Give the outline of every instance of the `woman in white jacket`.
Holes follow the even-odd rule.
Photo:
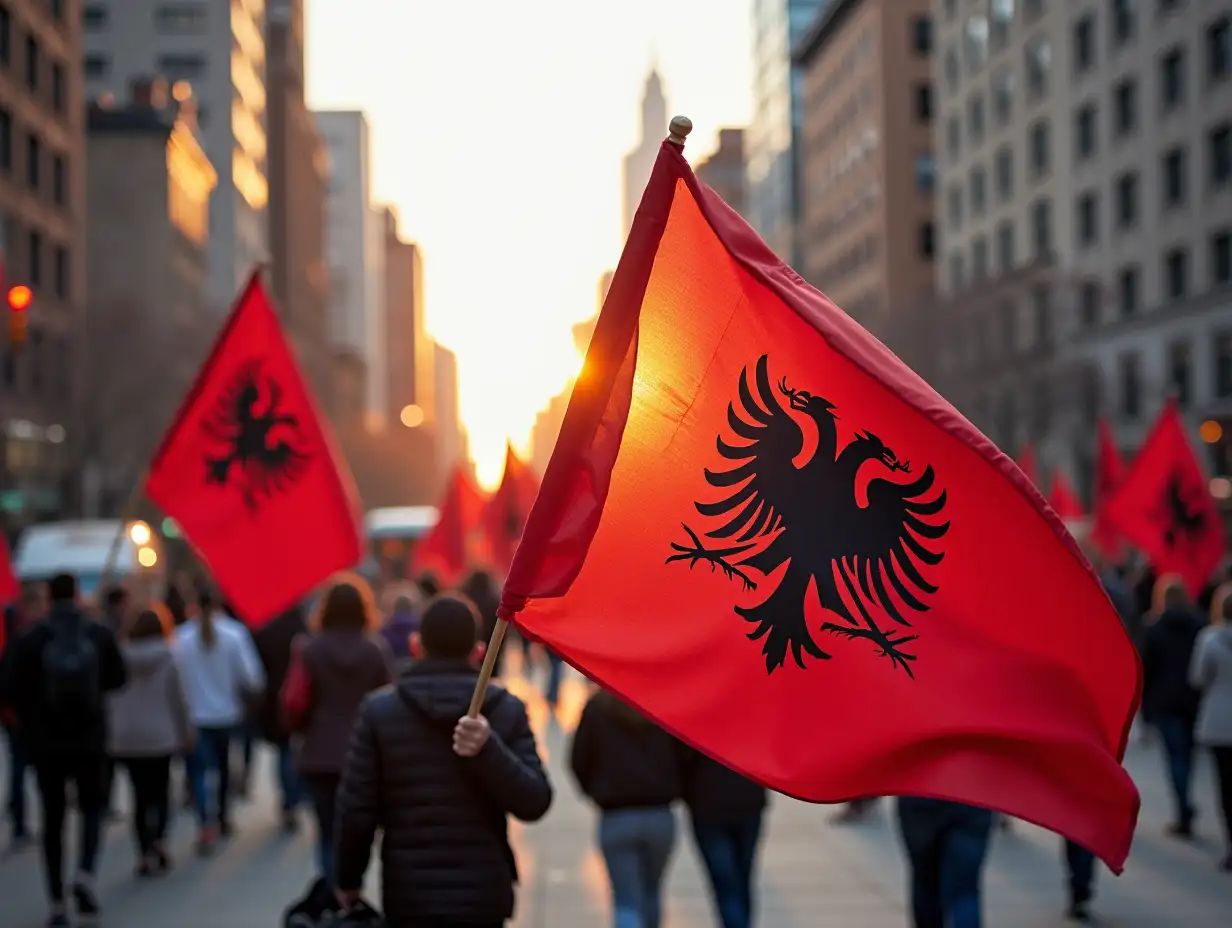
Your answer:
[[[1223,870],[1232,872],[1232,585],[1225,584],[1218,589],[1212,599],[1211,624],[1200,633],[1194,649],[1190,671],[1190,683],[1203,692],[1195,734],[1196,741],[1209,749],[1214,760],[1227,841],[1227,853],[1220,866]]]
[[[230,783],[229,752],[232,737],[245,718],[246,699],[264,689],[264,673],[250,634],[242,624],[216,610],[215,598],[206,591],[198,594],[195,615],[180,628],[173,648],[192,722],[197,731],[195,749],[188,759],[188,772],[200,827],[198,850],[202,853],[210,853],[220,837],[229,837],[231,830],[228,809]],[[213,790],[208,789],[211,773],[214,778]]]

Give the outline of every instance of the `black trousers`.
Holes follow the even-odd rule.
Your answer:
[[[335,878],[334,865],[334,841],[337,792],[341,778],[340,774],[306,773],[301,776],[302,782],[309,795],[317,822],[318,832],[318,863],[321,875],[333,887]]]
[[[147,856],[163,843],[166,833],[170,815],[170,775],[171,755],[161,756],[116,758],[117,762],[126,768],[132,785],[134,800],[133,829],[139,856]]]
[[[43,822],[42,837],[44,865],[48,892],[53,903],[64,902],[64,834],[66,811],[66,785],[73,781],[81,824],[79,871],[85,874],[94,874],[101,840],[101,822],[104,809],[104,785],[106,758],[102,753],[42,756],[35,759],[36,776],[42,805]]]
[[[1216,776],[1225,828],[1225,834],[1228,844],[1229,853],[1232,854],[1232,745],[1219,745],[1211,748],[1216,768]]]

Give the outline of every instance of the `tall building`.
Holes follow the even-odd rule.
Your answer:
[[[217,319],[207,311],[209,218],[209,198],[218,178],[197,138],[193,100],[173,101],[165,80],[135,81],[132,96],[125,104],[92,105],[88,112],[87,204],[89,305],[83,333],[87,348],[78,366],[83,386],[76,448],[81,460],[84,511],[87,516],[118,516],[133,486],[188,388],[217,329]]]
[[[934,262],[931,49],[930,0],[834,0],[825,7],[796,50],[795,61],[803,76],[803,111],[799,136],[801,220],[797,228],[797,267],[804,277],[864,326],[890,344],[911,329],[901,316],[924,311],[920,301],[932,295]]]
[[[637,145],[625,158],[623,164],[623,205],[622,216],[624,235],[628,235],[638,206],[668,127],[667,103],[657,68],[652,68],[645,85],[641,109],[641,127]]]
[[[779,256],[795,266],[794,227],[799,216],[796,141],[802,117],[800,71],[792,64],[792,51],[815,21],[820,11],[831,0],[753,0],[754,115],[745,136],[747,167],[747,219]]]
[[[332,409],[329,328],[329,283],[326,262],[326,201],[329,173],[328,155],[305,99],[305,33],[304,0],[267,0],[266,22],[269,159],[269,239],[271,258],[270,277],[274,299],[306,375],[319,402],[327,409]]]
[[[436,430],[436,450],[439,472],[448,476],[459,463],[465,464],[469,458],[469,449],[460,414],[458,391],[458,369],[456,355],[449,349],[438,343],[434,345],[434,387],[437,425]]]
[[[423,259],[418,245],[401,239],[397,214],[392,207],[385,207],[384,215],[386,327],[385,344],[387,382],[387,417],[391,423],[400,421],[408,427],[434,429],[436,420],[434,371],[435,347],[426,327],[426,315]]]
[[[335,356],[346,355],[350,358],[346,365],[347,377],[355,377],[357,361],[363,368],[360,407],[371,426],[385,423],[386,393],[384,343],[384,215],[372,205],[369,129],[365,115],[358,111],[317,112],[317,122],[328,150],[331,171],[327,204],[327,248],[330,289],[330,337]]]
[[[216,311],[224,313],[255,266],[269,258],[266,209],[268,204],[266,117],[264,3],[260,0],[205,0],[189,3],[169,3],[158,0],[88,0],[83,7],[86,94],[92,99],[107,94],[123,100],[132,79],[153,75],[190,83],[199,104],[198,118],[205,150],[220,179],[211,199],[210,235],[210,300]]]
[[[24,347],[6,343],[0,351],[0,422],[5,444],[0,459],[0,519],[9,527],[60,514],[73,504],[61,478],[74,470],[76,370],[85,303],[85,146],[83,97],[80,67],[81,23],[72,4],[19,0],[0,6],[0,253],[6,285],[25,284],[34,290]]]
[[[718,193],[722,199],[738,213],[745,214],[746,206],[745,186],[746,182],[746,165],[744,149],[744,130],[739,128],[722,128],[719,133],[718,149],[698,165],[695,172],[697,177]]]
[[[1010,453],[1030,440],[1045,466],[1072,470],[1085,483],[1090,470],[1095,419],[1105,414],[1125,448],[1134,448],[1170,391],[1195,425],[1207,417],[1232,424],[1232,15],[1225,4],[1209,2],[993,2],[986,8],[945,0],[938,5],[939,240],[944,248],[939,278],[956,338],[939,360],[960,404]],[[1230,471],[1226,447],[1217,445],[1211,460],[1222,474]]]

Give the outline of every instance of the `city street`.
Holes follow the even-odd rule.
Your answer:
[[[122,928],[276,928],[282,907],[302,890],[312,872],[312,837],[308,827],[292,837],[281,834],[276,819],[268,757],[263,755],[256,800],[237,809],[238,836],[222,854],[202,862],[189,853],[193,830],[187,815],[181,817],[174,833],[179,869],[164,881],[138,883],[132,876],[132,844],[125,825],[110,826],[99,887],[106,913],[101,924]],[[887,804],[866,825],[837,827],[828,822],[833,810],[778,798],[774,804],[761,864],[761,927],[849,926],[898,928],[906,925],[903,867]],[[1212,785],[1205,765],[1197,787],[1205,840],[1190,848],[1162,837],[1168,809],[1156,750],[1135,746],[1129,764],[1144,793],[1144,810],[1129,867],[1121,880],[1101,875],[1095,907],[1101,924],[1115,926],[1212,926],[1223,922],[1232,893],[1232,877],[1216,873]],[[557,788],[556,802],[546,821],[530,828],[515,826],[514,840],[522,876],[517,928],[605,924],[608,893],[602,863],[592,846],[593,814],[579,800],[564,766],[567,735],[585,695],[581,681],[569,680],[559,720],[550,720],[534,686],[514,675],[509,686],[529,700]],[[988,924],[995,926],[1060,926],[1063,900],[1059,839],[1034,828],[1017,824],[1011,832],[997,834],[986,879]],[[0,858],[0,920],[6,928],[39,928],[46,914],[37,851]],[[683,840],[671,871],[668,928],[702,928],[713,924],[697,858],[688,842]],[[378,876],[374,866],[369,884],[375,894]]]

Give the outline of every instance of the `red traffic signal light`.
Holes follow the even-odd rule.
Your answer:
[[[9,308],[15,312],[21,312],[27,309],[33,301],[33,292],[28,286],[22,285],[17,285],[9,289],[7,296]]]

